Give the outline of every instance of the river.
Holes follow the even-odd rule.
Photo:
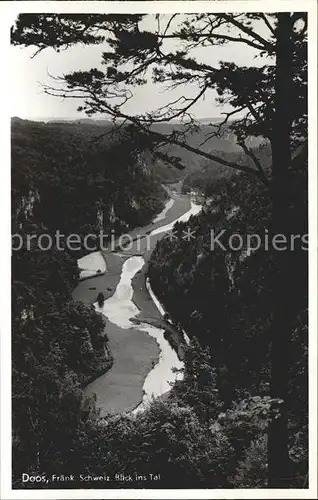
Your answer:
[[[175,373],[172,368],[183,369],[183,362],[179,360],[176,352],[165,338],[163,329],[142,322],[137,324],[133,321],[141,312],[133,300],[134,290],[132,282],[134,277],[143,269],[145,261],[142,255],[132,255],[122,263],[120,279],[112,296],[106,300],[101,308],[94,302],[95,309],[103,314],[111,324],[122,330],[129,332],[140,331],[154,338],[159,348],[159,359],[145,377],[142,388],[143,392],[142,402],[138,401],[136,410],[143,409],[152,398],[160,396],[168,391],[177,378],[181,378],[183,373]],[[158,227],[158,224],[150,233],[150,238],[156,235],[156,240],[172,229],[174,224],[178,221],[186,222],[191,216],[197,214],[202,207],[191,200],[191,208],[184,213],[168,223]],[[107,376],[107,373],[99,378],[96,383],[90,384],[84,392],[88,395],[95,393],[97,398],[97,405],[105,396],[105,384],[102,379]],[[163,212],[157,216],[154,222],[165,221],[173,204],[169,199]],[[154,304],[162,316],[164,310],[147,282],[147,289]],[[126,409],[131,411],[131,407]]]

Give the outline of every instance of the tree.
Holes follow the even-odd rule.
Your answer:
[[[93,68],[89,71],[77,71],[56,79],[54,85],[44,87],[48,94],[84,100],[84,104],[78,108],[90,115],[98,112],[120,121],[119,126],[130,122],[137,128],[143,139],[151,145],[154,154],[180,167],[179,159],[168,155],[162,146],[173,145],[228,167],[254,175],[267,186],[273,207],[271,234],[282,233],[287,237],[294,232],[288,218],[288,209],[294,200],[290,190],[291,160],[301,144],[307,144],[307,22],[306,13],[287,13],[274,14],[254,13],[173,15],[163,19],[159,14],[154,17],[152,28],[143,28],[144,16],[92,15],[21,15],[12,31],[12,43],[38,46],[38,52],[50,46],[57,50],[80,42],[86,44],[108,42],[109,50],[101,55],[105,71]],[[273,314],[268,340],[271,344],[272,384],[272,397],[286,400],[286,385],[289,363],[287,344],[291,331],[291,309],[296,296],[290,283],[293,267],[293,252],[273,252]],[[200,99],[211,97],[211,90],[218,92],[218,103],[230,105],[231,111],[225,112],[225,118],[205,140],[227,128],[234,130],[241,148],[253,163],[253,167],[236,163],[220,157],[213,153],[188,144],[187,138],[198,126],[190,112]],[[124,104],[134,97],[130,87],[145,84],[150,73],[154,82],[169,82],[171,90],[181,85],[197,84],[197,96],[190,98],[183,96],[152,113],[132,117],[124,111]],[[270,427],[268,451],[269,467],[269,486],[284,487],[290,474],[287,447],[287,422],[285,408]],[[232,61],[222,61],[216,68],[199,59],[197,49],[220,46],[233,42],[243,47],[248,46],[255,50],[259,63],[253,67],[239,67]],[[271,144],[272,171],[267,173],[248,145],[250,136],[260,136]],[[180,118],[183,125],[169,133],[161,132],[154,126]],[[177,44],[172,50],[166,42],[172,40]]]
[[[97,297],[97,301],[100,308],[104,305],[105,298],[103,292],[99,292],[98,296]]]
[[[173,393],[179,400],[193,407],[199,419],[208,429],[212,421],[216,419],[223,405],[219,398],[218,391],[216,387],[216,372],[213,366],[211,355],[208,348],[203,349],[198,342],[196,338],[192,338],[189,346],[186,346],[184,364],[185,362],[184,379],[176,383]]]
[[[77,456],[81,456],[81,474],[84,471],[94,475],[107,473],[113,479],[119,470],[131,475],[134,482],[112,481],[105,486],[109,488],[195,488],[199,487],[220,488],[229,486],[228,478],[233,469],[233,450],[224,432],[215,432],[206,426],[202,426],[194,410],[189,405],[182,405],[175,401],[166,401],[154,400],[146,410],[134,416],[126,414],[111,416],[93,427],[89,421],[84,433],[82,431],[79,439],[75,441],[70,457],[74,456],[71,471],[76,465]],[[80,483],[79,488],[92,487],[92,483]],[[151,481],[151,475],[161,475],[158,481]],[[98,488],[106,487],[101,484],[93,485]]]
[[[261,167],[256,160],[254,169],[227,161],[211,153],[189,146],[185,140],[187,132],[193,131],[197,125],[191,115],[191,109],[198,100],[210,95],[208,91],[215,90],[219,93],[219,102],[229,104],[234,110],[225,114],[224,125],[237,114],[246,111],[244,117],[236,121],[235,128],[244,151],[251,154],[244,141],[250,135],[262,136],[270,140],[272,124],[275,116],[274,99],[275,62],[278,15],[274,14],[197,14],[186,16],[172,15],[166,20],[157,15],[152,27],[148,29],[141,27],[145,16],[137,15],[21,15],[12,31],[13,44],[34,45],[38,47],[36,54],[48,47],[52,47],[59,51],[76,43],[93,44],[108,42],[110,50],[102,53],[102,64],[106,67],[105,72],[93,67],[90,71],[78,71],[56,79],[55,86],[45,86],[45,92],[85,101],[79,108],[90,116],[97,112],[132,123],[156,144],[176,144],[191,152],[216,161],[223,165],[252,173],[266,181]],[[177,86],[197,83],[200,92],[193,98],[182,97],[155,112],[137,116],[129,116],[123,109],[126,102],[134,97],[130,86],[145,84],[150,75],[155,83],[169,82],[171,90]],[[297,14],[290,15],[295,61],[293,95],[295,99],[293,110],[293,136],[296,142],[300,140],[306,128],[306,62],[304,50],[306,43],[306,14]],[[255,51],[255,55],[266,60],[266,64],[250,67],[240,67],[231,62],[220,62],[218,69],[200,61],[197,55],[191,56],[197,48],[235,43],[251,46]],[[178,118],[182,119],[186,125],[184,129],[165,134],[149,128],[154,124],[164,123]],[[178,48],[169,50],[164,43],[172,39],[179,43]],[[236,36],[226,34],[227,30],[231,30]]]
[[[154,214],[162,210],[165,192],[143,164],[140,158],[140,145],[136,146],[127,127],[114,137],[109,134],[112,125],[107,121],[104,125],[69,123],[40,123],[17,119],[12,119],[12,126],[12,225],[15,233],[40,231],[54,235],[57,230],[66,236],[60,239],[61,247],[65,246],[66,238],[71,232],[83,236],[90,232],[97,235],[102,228],[108,235],[112,230],[119,231],[126,230],[127,226],[134,227],[150,222]],[[84,251],[73,246],[74,250],[68,249],[71,254]],[[136,205],[142,209],[136,211]]]

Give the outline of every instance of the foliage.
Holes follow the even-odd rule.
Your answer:
[[[247,450],[243,459],[238,464],[236,473],[233,479],[233,485],[239,484],[241,488],[263,488],[267,486],[267,435],[263,435],[251,442]]]
[[[118,232],[150,222],[153,216],[161,210],[166,193],[139,159],[143,146],[133,141],[128,127],[120,136],[112,139],[109,135],[111,128],[107,122],[105,126],[91,125],[38,123],[13,120],[12,129],[12,177],[13,191],[12,198],[14,219],[12,224],[19,234],[22,223],[24,232],[40,233],[44,228],[46,233],[53,235],[58,231],[63,236],[62,245],[69,235],[78,234],[82,240],[88,233],[98,234],[101,229],[110,238],[112,231]],[[73,252],[82,250],[82,245],[77,245]],[[30,211],[24,210],[28,202]]]
[[[147,411],[136,416],[118,415],[101,420],[94,418],[88,419],[77,427],[77,434],[73,436],[68,456],[67,470],[78,478],[73,487],[92,488],[92,482],[84,483],[80,481],[79,474],[95,476],[108,474],[110,482],[93,483],[95,488],[129,488],[133,487],[152,488],[175,488],[181,486],[187,488],[207,487],[216,488],[228,486],[228,474],[232,471],[233,459],[233,451],[225,435],[202,426],[192,408],[167,401],[153,401]],[[131,476],[134,482],[115,479],[115,475],[120,473],[126,477]],[[157,482],[150,479],[153,474],[161,477]],[[50,466],[49,473],[54,469]]]
[[[174,471],[187,477],[188,468],[198,484],[202,477],[209,478],[209,486],[223,487],[228,484],[252,486],[263,485],[266,473],[269,487],[284,487],[296,472],[296,482],[306,470],[306,419],[299,412],[300,405],[307,402],[307,348],[306,344],[307,314],[306,258],[299,240],[295,250],[282,253],[261,249],[249,251],[246,245],[239,251],[218,248],[211,251],[210,230],[225,227],[229,231],[224,242],[228,248],[229,234],[264,233],[305,234],[307,227],[306,171],[307,161],[305,147],[298,156],[298,148],[307,141],[307,18],[305,13],[232,13],[173,15],[163,19],[158,14],[152,18],[152,29],[144,26],[146,16],[80,15],[20,15],[12,31],[12,42],[18,45],[35,45],[40,51],[50,46],[57,50],[78,43],[109,44],[102,56],[101,67],[67,74],[44,88],[47,94],[69,98],[81,96],[84,103],[79,109],[89,116],[102,113],[112,118],[121,130],[123,123],[132,123],[126,145],[139,136],[138,150],[149,150],[152,155],[181,169],[183,165],[177,148],[242,174],[225,179],[220,169],[212,178],[203,171],[187,180],[184,188],[203,187],[201,176],[208,181],[206,195],[214,198],[207,200],[202,214],[186,223],[176,225],[177,238],[171,242],[165,239],[158,244],[148,271],[152,285],[169,313],[192,338],[197,337],[202,348],[193,344],[187,352],[184,382],[176,385],[173,401],[164,408],[155,405],[135,421],[128,417],[109,418],[103,427],[99,421],[86,431],[86,435],[94,434],[93,440],[83,442],[85,467],[122,463],[123,448],[128,449],[132,471],[139,462],[139,452],[149,445],[152,461],[168,455]],[[198,94],[192,98],[182,97],[158,110],[133,116],[126,113],[124,106],[133,95],[129,88],[146,84],[150,79],[155,83],[167,82],[172,88],[196,84]],[[189,137],[197,133],[201,125],[190,115],[197,101],[217,93],[218,104],[230,106],[224,120],[208,132],[205,142],[211,146],[190,143]],[[209,49],[232,42],[255,49],[255,65],[239,66],[232,61],[220,61],[216,67],[210,66]],[[131,226],[148,212],[131,191],[126,198],[119,195],[112,201],[118,203],[119,222]],[[213,139],[224,131],[224,126],[233,134],[246,157],[220,154],[213,149]],[[272,169],[259,158],[259,150],[248,143],[251,137],[264,138],[271,151]],[[134,160],[128,163],[128,180],[144,178],[135,167],[139,160],[134,146],[128,151]],[[240,454],[237,470],[228,465],[231,438]],[[182,231],[188,227],[196,232],[196,240],[188,244],[182,237]],[[264,419],[268,428],[268,474],[264,464],[265,432]],[[161,131],[155,126],[181,119],[181,126]],[[210,415],[214,420],[222,406],[226,416],[225,423],[214,422],[210,425]],[[189,428],[187,444],[177,439],[179,428]],[[122,184],[125,167],[108,173]],[[115,155],[126,167],[127,158],[117,151]],[[204,452],[192,445],[194,435]],[[172,426],[165,427],[160,417],[161,413]],[[172,38],[176,43],[176,51],[168,45]],[[279,412],[273,413],[274,402],[279,403]],[[198,54],[204,51],[209,56],[201,59]],[[85,230],[93,223],[85,219]],[[105,433],[101,445],[99,439],[103,429]],[[208,451],[204,446],[205,442],[212,444]],[[222,469],[219,475],[216,456]],[[94,195],[100,192],[94,183]],[[84,353],[90,351],[85,341]],[[51,224],[47,211],[46,224]],[[257,427],[256,436],[250,430]]]
[[[216,372],[213,366],[213,359],[208,348],[203,349],[194,337],[185,349],[184,364],[185,362],[184,376],[182,382],[176,382],[173,391],[173,395],[177,400],[179,404],[189,405],[195,412],[201,424],[209,427],[211,422],[216,419],[223,405],[220,399],[216,384]]]
[[[44,233],[52,238],[57,229],[66,236],[73,232],[82,235],[102,229],[110,229],[109,214],[115,212],[117,230],[148,222],[157,211],[161,209],[165,193],[138,162],[138,149],[133,144],[128,148],[128,135],[122,134],[121,144],[104,136],[111,128],[73,124],[45,124],[13,119],[12,127],[12,230],[23,238],[24,244],[20,250],[14,250],[12,258],[12,305],[13,406],[14,458],[14,477],[18,478],[21,471],[32,470],[42,472],[52,460],[55,471],[63,461],[63,450],[80,420],[82,397],[81,387],[109,369],[113,360],[105,345],[108,336],[104,333],[105,324],[101,315],[96,313],[93,307],[71,301],[70,294],[77,282],[79,273],[74,253],[67,248],[55,248],[54,238],[52,247],[45,250],[38,246],[37,238]],[[103,212],[102,227],[98,225],[97,208]]]
[[[227,413],[234,401],[242,405],[243,397],[270,399],[270,345],[268,332],[272,311],[272,291],[274,286],[270,271],[272,264],[272,254],[265,249],[265,236],[268,232],[272,208],[264,186],[241,173],[229,179],[211,180],[209,187],[210,198],[206,198],[202,212],[185,223],[175,225],[176,238],[159,240],[150,261],[148,270],[151,286],[169,314],[191,338],[197,337],[201,345],[210,348],[208,366],[214,367],[216,389]],[[303,430],[307,425],[306,413],[308,392],[307,381],[308,372],[307,363],[307,289],[306,278],[307,260],[306,245],[298,239],[293,252],[287,252],[284,259],[290,259],[290,265],[293,270],[292,282],[294,287],[293,306],[289,311],[291,323],[290,338],[285,354],[289,365],[288,391],[285,398],[287,406],[290,457],[293,455],[295,437],[301,432],[302,450],[296,477],[306,469],[306,447],[304,443]],[[307,199],[306,150],[304,149],[295,157],[291,170],[291,179],[289,187],[290,199],[288,218],[292,234],[307,234]],[[261,439],[267,428],[267,423],[260,434],[250,435],[242,424],[242,414],[239,406],[234,410],[237,420],[233,424],[234,437],[229,440],[237,453],[246,452],[252,441]],[[262,236],[262,243],[259,249],[247,251],[247,234]],[[230,249],[229,240],[232,234],[240,234],[244,245],[238,250]],[[226,231],[219,241],[225,248],[212,247],[211,230],[216,237],[222,230]],[[195,238],[189,242],[182,238],[182,232],[188,228],[195,233]],[[252,426],[252,415],[250,407],[245,415]]]
[[[193,172],[191,172],[184,177],[182,187],[182,192],[187,193],[193,190],[204,195],[206,197],[211,197],[216,193],[217,187],[217,181],[237,175],[236,171],[220,165],[216,162],[205,160],[202,164],[200,169]],[[261,163],[269,178],[271,173],[271,155],[269,143],[264,143],[258,146],[251,146],[251,150],[255,156]],[[253,161],[243,152],[222,152],[218,152],[219,156],[237,164],[244,165],[248,167],[252,167]]]
[[[99,307],[102,307],[104,303],[105,299],[104,294],[101,292],[100,291],[97,297],[97,300]]]
[[[226,113],[223,125],[237,136],[240,145],[244,151],[248,150],[248,137],[264,137],[272,141],[272,124],[275,117],[275,57],[277,48],[278,26],[278,14],[250,13],[223,14],[198,14],[163,16],[130,15],[126,16],[102,15],[20,15],[12,31],[12,42],[17,45],[36,46],[39,52],[50,46],[57,50],[79,43],[107,44],[107,50],[101,54],[101,67],[83,71],[77,71],[60,77],[61,85],[45,86],[46,93],[70,98],[81,95],[85,104],[79,107],[90,116],[97,112],[130,121],[143,133],[148,134],[154,142],[153,152],[168,152],[162,146],[173,145],[186,151],[240,170],[240,164],[227,161],[214,154],[213,140],[223,126],[219,123],[215,130],[207,133],[205,141],[192,145],[188,138],[200,128],[191,113],[194,105],[199,101],[216,93],[220,105],[228,104],[233,111]],[[294,104],[290,109],[291,133],[292,142],[296,147],[306,137],[307,111],[307,68],[306,53],[307,21],[305,12],[289,14],[292,44],[292,85],[289,97]],[[132,86],[142,86],[150,80],[156,83],[166,82],[173,90],[178,86],[197,85],[197,94],[191,98],[184,96],[157,110],[135,116],[126,113],[124,106],[129,99],[133,99]],[[239,66],[232,61],[221,61],[214,67],[207,63],[211,48],[235,42],[238,46],[252,48],[255,55],[255,63],[249,67]],[[173,120],[181,120],[182,126],[168,131],[155,128]],[[264,180],[264,175],[258,163],[254,162],[253,167],[246,170]],[[172,49],[169,43],[173,38],[176,48]],[[236,118],[228,128],[228,119]],[[115,94],[118,98],[114,106],[113,99]],[[211,145],[201,148],[203,142]],[[161,146],[158,150],[154,144]]]

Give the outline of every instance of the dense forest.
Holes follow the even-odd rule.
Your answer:
[[[23,250],[12,254],[13,340],[13,488],[61,488],[61,481],[46,481],[65,470],[74,477],[63,488],[308,488],[308,279],[307,24],[307,12],[227,13],[177,15],[21,14],[12,29],[13,45],[36,47],[36,56],[49,47],[58,52],[75,44],[102,45],[100,67],[75,71],[56,77],[42,87],[47,95],[69,99],[82,98],[78,111],[90,117],[74,123],[33,123],[14,119],[12,126],[12,233],[96,233],[101,229],[118,233],[150,223],[168,198],[163,185],[182,181],[181,200],[197,194],[203,209],[186,222],[176,222],[172,237],[159,239],[148,263],[147,276],[167,314],[164,318],[184,339],[182,376],[163,397],[154,400],[140,412],[101,416],[95,399],[83,397],[83,386],[113,365],[104,321],[93,307],[71,301],[71,293],[79,277],[75,260],[85,252]],[[149,83],[180,91],[180,96],[154,111],[129,115],[125,104],[135,96],[132,89]],[[254,51],[246,67],[231,59],[214,61],[210,54],[228,44]],[[196,121],[192,108],[203,98],[221,108],[223,118],[213,123]],[[25,470],[40,476],[40,484],[20,481]],[[93,124],[89,118],[98,113],[111,121]],[[189,85],[197,90],[190,98],[183,90]],[[90,478],[102,476],[96,483]]]
[[[162,238],[153,253],[148,271],[153,289],[178,328],[186,331],[192,340],[190,346],[185,347],[185,378],[178,382],[164,401],[154,401],[148,410],[137,417],[120,415],[101,420],[93,400],[82,399],[82,386],[111,367],[113,357],[107,348],[107,333],[103,319],[93,308],[71,301],[70,293],[79,278],[75,257],[66,252],[32,250],[13,253],[13,407],[14,486],[21,487],[21,473],[31,469],[46,478],[59,473],[64,468],[76,477],[107,474],[111,477],[122,469],[133,477],[143,475],[133,486],[162,487],[148,479],[155,469],[168,487],[178,487],[177,476],[182,475],[184,487],[266,487],[266,446],[267,426],[274,405],[269,390],[270,380],[267,326],[271,312],[271,276],[264,271],[270,266],[270,254],[261,248],[248,255],[244,246],[241,251],[211,249],[211,228],[216,232],[225,228],[228,233],[265,233],[272,208],[266,194],[266,187],[246,174],[217,176],[212,168],[210,179],[200,184],[208,171],[205,165],[192,184],[186,176],[183,184],[189,189],[202,190],[205,200],[202,212],[187,223],[179,223],[174,227],[178,236],[173,242]],[[14,180],[14,202],[23,208],[23,197],[29,195],[21,179],[38,194],[31,209],[16,210],[14,220],[20,231],[45,227],[47,232],[56,228],[44,214],[59,214],[52,210],[54,198],[41,198],[43,185],[47,190],[52,179],[64,190],[85,185],[85,174],[100,184],[101,178],[95,179],[90,167],[86,173],[78,157],[70,158],[74,171],[62,166],[51,150],[47,170],[41,167],[46,163],[26,162],[25,158],[43,154],[29,131],[41,132],[45,141],[45,125],[27,123],[13,136],[12,165]],[[306,254],[298,246],[293,254],[294,278],[298,293],[297,302],[291,310],[294,326],[289,348],[293,361],[289,379],[290,428],[289,447],[294,466],[294,486],[302,486],[307,468],[307,416],[304,412],[307,396],[307,317]],[[289,213],[290,219],[300,235],[307,230],[306,174],[306,149],[293,163],[292,202]],[[83,188],[83,205],[73,219],[73,211],[63,212],[64,227],[71,230],[89,205],[91,195]],[[181,238],[182,231],[188,228],[195,231],[196,239],[188,242]],[[52,145],[52,128],[60,139],[66,138],[57,125],[48,125]],[[110,482],[110,487],[129,487],[129,482]],[[159,208],[162,194],[153,180]],[[86,487],[86,483],[78,479],[70,487]],[[96,206],[90,212],[90,220],[96,224]],[[58,168],[59,176],[49,174],[49,168]],[[47,203],[47,210],[42,210],[42,199]],[[104,482],[94,487],[108,487]],[[241,155],[243,164],[249,159]],[[68,136],[68,148],[73,146]],[[24,420],[18,417],[23,410]],[[119,195],[122,184],[118,183]]]
[[[39,200],[32,208],[32,222],[49,231],[59,230],[66,235],[73,233],[84,235],[90,233],[97,234],[100,229],[109,234],[113,231],[120,233],[127,229],[150,222],[153,216],[162,208],[166,193],[142,160],[142,148],[132,142],[128,127],[119,137],[111,135],[112,128],[109,123],[102,127],[97,125],[76,123],[38,123],[15,119],[12,128],[12,193],[13,215],[20,211],[20,220],[29,209],[31,200]],[[21,199],[26,210],[21,210]]]
[[[138,159],[124,144],[125,138],[123,133],[121,147],[104,133],[100,141],[101,130],[94,125],[46,124],[14,119],[12,125],[12,233],[24,238],[23,247],[12,253],[12,352],[14,477],[20,477],[24,470],[44,470],[54,454],[61,454],[61,443],[68,441],[61,429],[61,418],[65,433],[70,432],[83,404],[81,390],[84,385],[112,367],[112,355],[107,346],[104,316],[96,313],[94,308],[72,300],[71,293],[78,280],[79,274],[76,259],[85,253],[84,247],[75,252],[66,247],[62,251],[54,246],[44,251],[31,239],[30,249],[26,245],[26,236],[53,235],[57,229],[66,236],[76,233],[82,235],[100,231],[120,233],[129,228],[147,223],[162,208],[166,193]],[[98,217],[98,209],[102,212],[103,217]]]
[[[216,385],[225,407],[248,405],[247,401],[257,397],[264,401],[270,396],[270,386],[268,326],[272,312],[273,278],[269,272],[272,256],[264,245],[254,250],[255,240],[248,249],[246,235],[262,235],[263,239],[268,231],[272,208],[266,193],[266,187],[243,173],[226,179],[219,179],[204,185],[205,192],[209,193],[201,214],[190,219],[189,223],[176,223],[174,240],[164,239],[158,242],[149,265],[149,276],[153,289],[176,324],[192,338],[197,338],[201,344],[210,350],[212,363],[216,370]],[[284,257],[290,259],[294,274],[290,281],[298,292],[290,309],[293,326],[292,333],[286,354],[292,362],[288,378],[288,409],[290,416],[289,440],[290,452],[296,464],[295,469],[299,475],[305,474],[307,455],[307,415],[305,411],[307,398],[307,307],[308,301],[306,272],[307,260],[306,245],[299,240],[295,244],[295,250]],[[307,234],[307,198],[306,149],[294,160],[290,187],[291,201],[288,212],[290,223],[296,234]],[[232,234],[240,235],[244,244],[240,247],[238,237],[232,247],[229,242]],[[181,236],[189,228],[195,236],[189,242]],[[253,452],[257,453],[258,442],[252,444]],[[218,234],[224,235],[217,242],[213,243]],[[251,453],[246,448],[243,453]]]
[[[195,171],[187,171],[183,177],[182,186],[182,192],[187,193],[194,191],[201,194],[205,197],[211,197],[215,191],[215,185],[218,180],[231,177],[238,174],[238,171],[226,167],[221,165],[215,161],[203,160],[201,163],[200,169],[196,169]],[[256,158],[260,161],[266,172],[270,171],[271,163],[271,156],[270,145],[267,143],[260,144],[256,146],[253,141],[251,149]],[[239,165],[244,165],[252,168],[253,160],[242,151],[230,152],[226,150],[217,151],[219,157],[226,159]],[[236,139],[232,139],[236,142]]]

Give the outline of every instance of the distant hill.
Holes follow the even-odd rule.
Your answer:
[[[82,118],[78,119],[68,119],[70,120],[52,119],[47,122],[57,124],[59,123],[74,124],[90,125],[95,126],[112,126],[112,122],[108,120],[96,120],[88,118]]]
[[[64,119],[60,120],[42,121],[37,121],[18,118],[20,117],[11,117],[11,127],[28,127],[28,131],[34,130],[38,129],[42,131],[51,131],[56,135],[60,134],[67,131],[68,134],[74,134],[81,139],[85,138],[85,143],[90,139],[101,136],[104,131],[105,135],[112,129],[113,125],[112,123],[106,120],[101,120],[97,122],[93,120],[68,120]]]
[[[210,153],[223,158],[240,155],[246,156],[242,149],[237,143],[236,136],[228,127],[223,130],[221,136],[216,134],[218,130],[216,124],[201,123],[200,129],[192,133],[185,133],[184,137],[182,140],[192,147],[197,148],[205,152]],[[178,146],[171,145],[165,147],[164,152],[173,156],[180,158],[180,163],[185,167],[182,171],[172,167],[167,170],[166,164],[157,160],[152,167],[156,169],[158,175],[162,177],[162,182],[173,182],[181,180],[190,174],[200,172],[203,167],[207,169],[221,166],[204,157]],[[153,130],[166,135],[170,134],[174,131],[181,132],[185,130],[185,125],[174,123],[161,123],[153,126]],[[262,138],[254,138],[248,139],[247,144],[254,149],[259,147],[264,141]],[[217,168],[218,172],[218,176],[227,176],[228,171],[231,175],[231,169],[226,167]],[[214,119],[205,119],[209,122]]]
[[[111,121],[106,119],[84,118],[56,117],[47,117],[38,117],[30,119],[24,119],[28,121],[43,122],[47,123],[49,122],[53,123],[68,122],[73,122],[88,123],[102,125],[106,123]],[[203,124],[219,123],[224,117],[210,117],[208,118],[198,118],[197,121]],[[181,123],[179,120],[175,120],[169,123],[173,124],[177,124],[177,125]],[[17,116],[13,118],[18,118]]]
[[[23,119],[19,117],[12,117],[13,122],[18,120],[27,122],[44,123],[52,123],[57,124],[61,123],[66,124],[72,124],[76,123],[81,124],[96,125],[101,126],[108,125],[112,123],[110,120],[104,119],[81,118],[77,118],[57,117],[58,118],[52,117],[41,117],[30,119]]]
[[[202,118],[198,130],[192,133],[187,132],[184,124],[174,122],[156,124],[152,126],[152,130],[168,136],[174,132],[184,132],[183,141],[195,148],[199,148],[204,151],[221,157],[242,154],[242,148],[237,144],[235,135],[228,127],[223,131],[221,136],[216,135],[217,129],[216,123],[222,118]],[[216,165],[200,155],[190,152],[183,148],[172,144],[163,148],[163,152],[178,158],[185,169],[178,169],[155,157],[148,152],[143,153],[143,159],[145,168],[154,175],[163,183],[171,183],[181,181],[187,176]],[[79,138],[85,139],[85,144],[89,147],[87,140],[101,137],[105,131],[105,138],[107,142],[107,135],[112,129],[114,125],[109,120],[85,118],[80,118],[76,120],[63,118],[59,119],[51,119],[40,121],[25,120],[18,117],[12,117],[12,125],[29,125],[33,127],[40,126],[49,131],[54,129],[54,134],[65,131],[74,134]],[[263,141],[259,138],[252,138],[249,142],[250,147],[257,148]],[[227,176],[228,168],[223,167],[217,171],[219,176]]]
[[[207,118],[199,118],[196,120],[203,124],[209,124],[218,123],[225,119],[223,118],[225,117],[211,117]]]

